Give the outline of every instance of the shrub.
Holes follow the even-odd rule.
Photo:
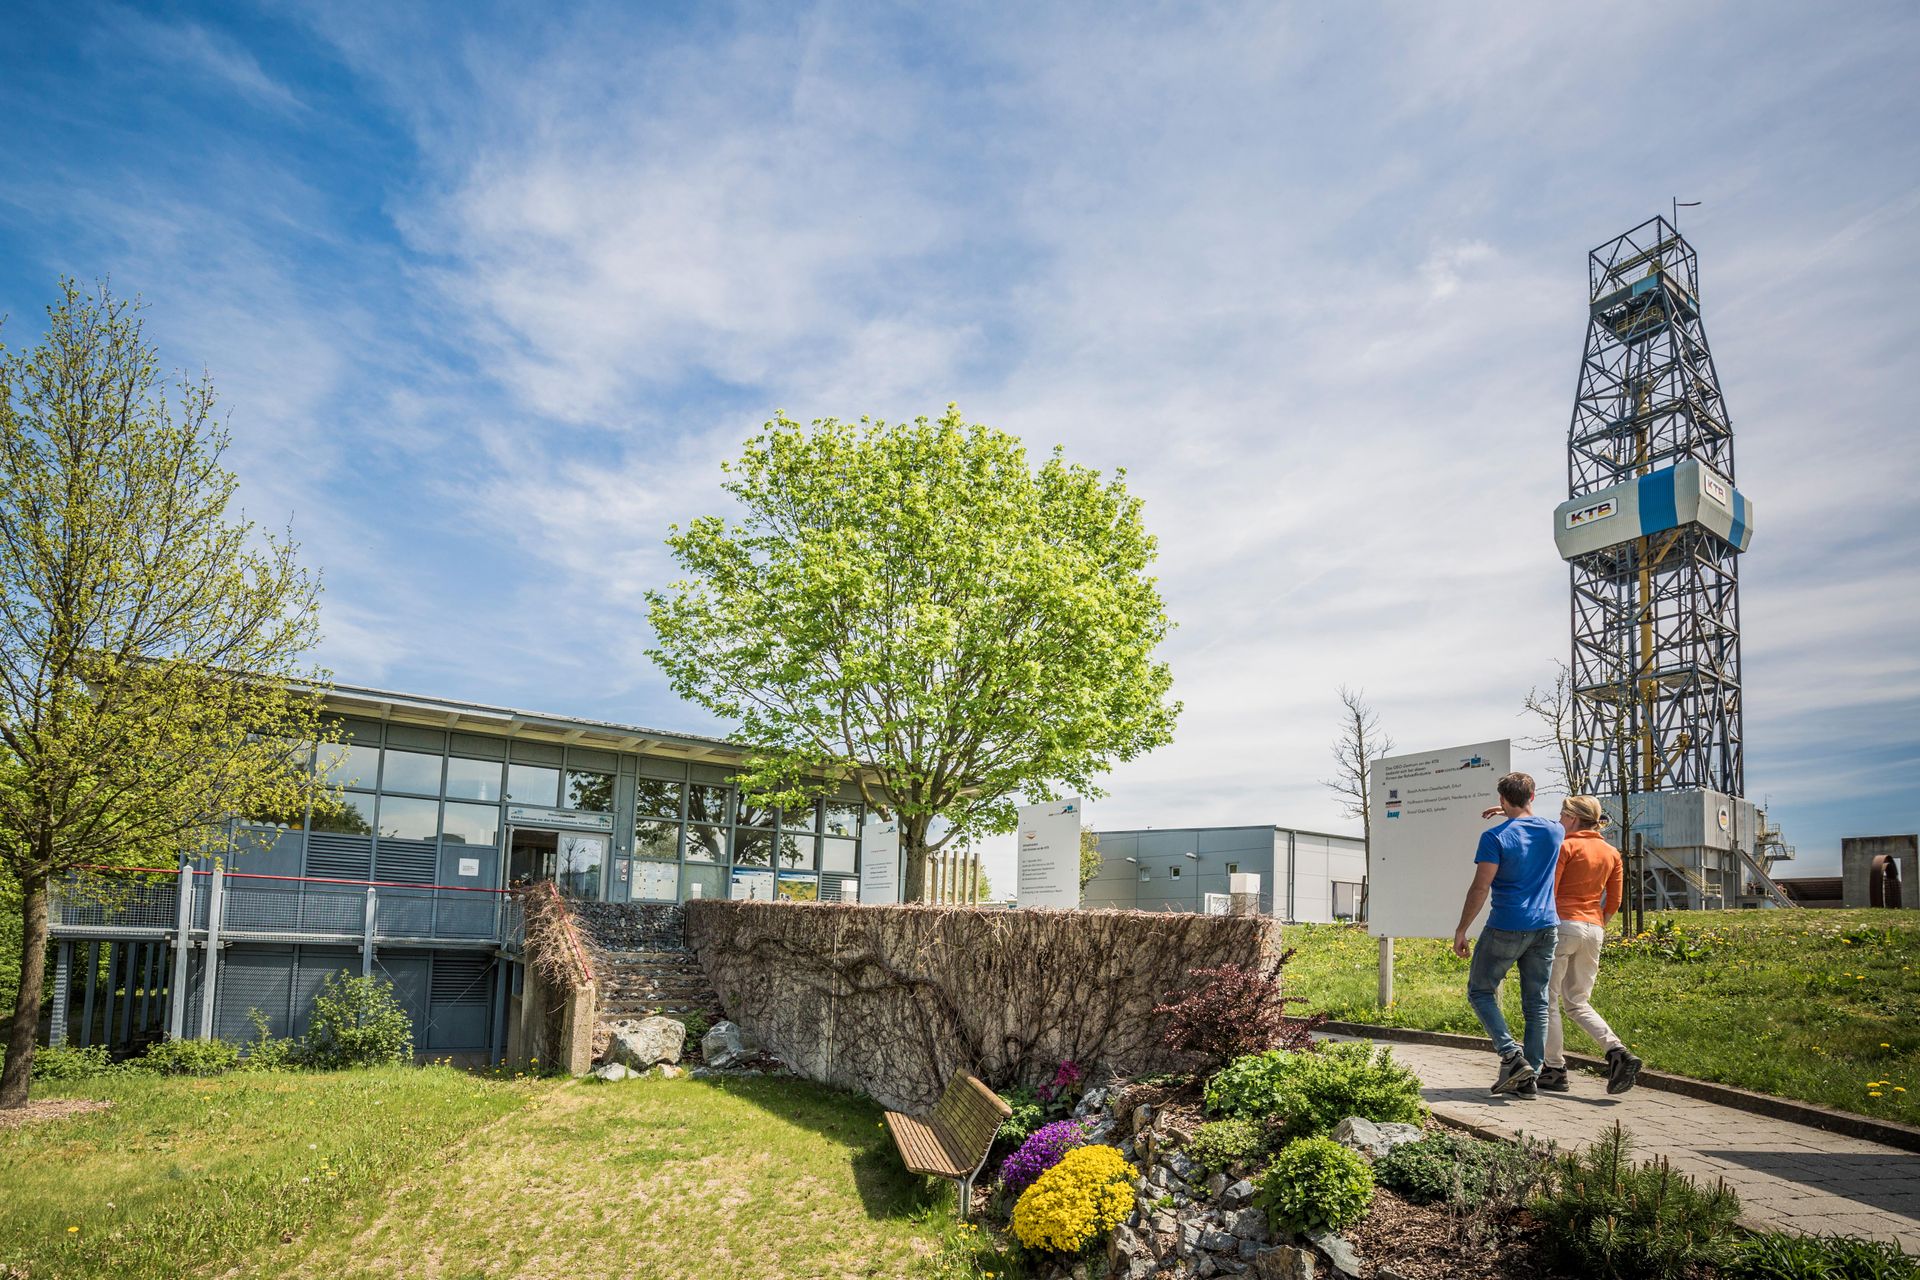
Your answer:
[[[709,1021],[702,1013],[694,1012],[676,1017],[685,1029],[686,1041],[687,1045],[696,1045],[712,1027]]]
[[[1721,1182],[1704,1188],[1685,1175],[1673,1172],[1664,1159],[1637,1166],[1629,1157],[1630,1139],[1618,1123],[1584,1151],[1563,1156],[1554,1164],[1550,1192],[1534,1200],[1534,1211],[1547,1227],[1543,1240],[1555,1260],[1572,1273],[1604,1280],[1664,1280],[1725,1259],[1729,1255],[1734,1223],[1740,1212],[1739,1198]]]
[[[1187,1141],[1185,1149],[1188,1155],[1210,1173],[1226,1172],[1230,1167],[1250,1161],[1263,1147],[1262,1133],[1254,1122],[1242,1119],[1229,1119],[1201,1124]]]
[[[31,1066],[32,1079],[48,1082],[62,1082],[86,1080],[108,1074],[114,1069],[105,1045],[79,1046],[61,1044],[41,1047],[34,1052]]]
[[[1920,1280],[1920,1262],[1892,1243],[1841,1236],[1804,1236],[1769,1233],[1743,1239],[1733,1246],[1730,1259],[1720,1270],[1725,1280]]]
[[[1011,1219],[1012,1230],[1022,1245],[1033,1251],[1076,1254],[1125,1219],[1133,1204],[1131,1181],[1136,1172],[1113,1146],[1091,1145],[1070,1150],[1056,1165],[1042,1173],[1016,1202]]]
[[[1296,1140],[1281,1151],[1258,1179],[1256,1201],[1266,1211],[1271,1225],[1278,1232],[1337,1230],[1358,1222],[1365,1216],[1374,1196],[1374,1175],[1364,1158],[1331,1138],[1317,1137]]]
[[[1549,1166],[1543,1150],[1535,1145],[1484,1141],[1441,1130],[1415,1142],[1396,1147],[1373,1163],[1375,1180],[1412,1202],[1422,1204],[1446,1202],[1471,1211],[1488,1202],[1520,1204],[1540,1190]]]
[[[1068,1059],[1059,1063],[1052,1081],[1035,1088],[1035,1095],[1047,1110],[1048,1114],[1057,1117],[1065,1116],[1084,1091],[1082,1070],[1074,1060]]]
[[[1024,1141],[1045,1122],[1044,1109],[1034,1090],[1025,1086],[1017,1086],[999,1095],[1010,1107],[1010,1114],[1002,1122],[996,1133],[996,1142],[1016,1146]]]
[[[296,1039],[273,1036],[268,1016],[258,1008],[249,1009],[248,1017],[255,1029],[256,1038],[245,1047],[245,1055],[241,1065],[242,1070],[263,1071],[283,1069],[296,1065],[299,1061],[301,1047]]]
[[[1198,980],[1176,998],[1152,1010],[1165,1020],[1161,1041],[1170,1049],[1191,1056],[1203,1070],[1215,1070],[1235,1058],[1276,1048],[1307,1052],[1314,1046],[1309,1030],[1325,1018],[1321,1014],[1310,1020],[1286,1018],[1286,1005],[1305,1002],[1282,994],[1282,969],[1294,953],[1290,949],[1268,966],[1249,968],[1233,964],[1189,970],[1188,978]]]
[[[1317,1053],[1304,1053],[1276,1050],[1236,1059],[1209,1081],[1204,1093],[1207,1110],[1228,1117],[1248,1119],[1276,1116],[1283,1136],[1294,1137],[1325,1133],[1351,1114],[1378,1122],[1419,1122],[1426,1114],[1418,1079],[1409,1070],[1393,1061],[1390,1049],[1376,1049],[1368,1042],[1324,1044]]]
[[[240,1048],[236,1043],[215,1039],[168,1039],[151,1044],[142,1056],[127,1062],[128,1069],[160,1075],[189,1076],[215,1076],[233,1070],[239,1060]]]
[[[337,971],[329,975],[315,999],[303,1054],[307,1064],[325,1070],[410,1062],[413,1050],[411,1018],[394,996],[392,982],[371,977],[352,977]]]
[[[1057,1164],[1070,1149],[1079,1145],[1086,1133],[1082,1123],[1071,1120],[1062,1120],[1046,1125],[1032,1133],[1003,1163],[1000,1170],[1000,1180],[1007,1191],[1016,1195],[1033,1183],[1040,1175]]]

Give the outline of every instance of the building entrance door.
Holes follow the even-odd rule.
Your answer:
[[[519,885],[544,880],[553,880],[564,894],[571,896],[597,899],[602,896],[601,884],[610,846],[610,837],[604,834],[570,832],[516,827],[510,831],[509,846],[508,884]]]

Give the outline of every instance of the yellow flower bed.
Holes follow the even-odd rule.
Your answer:
[[[1130,1183],[1136,1172],[1115,1147],[1093,1144],[1071,1150],[1054,1166],[1046,1171],[1018,1198],[1010,1220],[1014,1234],[1029,1249],[1074,1254],[1125,1219],[1134,1200]]]

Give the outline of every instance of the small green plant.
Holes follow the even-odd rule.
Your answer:
[[[1188,1140],[1185,1149],[1188,1155],[1210,1173],[1220,1173],[1254,1158],[1263,1147],[1262,1134],[1254,1122],[1243,1119],[1227,1119],[1201,1124]]]
[[[1564,1155],[1554,1164],[1548,1193],[1535,1199],[1534,1212],[1548,1228],[1543,1238],[1551,1256],[1567,1271],[1599,1280],[1659,1280],[1692,1274],[1697,1268],[1722,1262],[1729,1256],[1740,1205],[1737,1195],[1720,1182],[1708,1188],[1671,1169],[1664,1159],[1638,1165],[1630,1159],[1631,1140],[1618,1123],[1584,1151]]]
[[[1720,1268],[1723,1280],[1920,1280],[1920,1261],[1891,1243],[1844,1236],[1807,1236],[1767,1233],[1740,1240],[1733,1246],[1730,1259]]]
[[[349,976],[337,971],[329,974],[314,1001],[303,1056],[308,1065],[321,1069],[345,1069],[411,1061],[413,1051],[411,1018],[395,997],[392,983],[381,978]]]
[[[1373,1171],[1377,1181],[1410,1202],[1421,1204],[1445,1202],[1468,1211],[1490,1202],[1520,1204],[1541,1190],[1550,1166],[1544,1149],[1535,1145],[1484,1141],[1446,1131],[1437,1131],[1420,1140],[1398,1146],[1374,1162]]]
[[[215,1076],[233,1070],[240,1060],[240,1046],[231,1042],[215,1039],[168,1039],[151,1044],[142,1056],[127,1062],[128,1069],[159,1075],[188,1076]]]
[[[695,1047],[711,1028],[711,1022],[699,1011],[676,1016],[685,1029],[686,1044],[690,1047]]]
[[[1274,1230],[1286,1232],[1342,1229],[1365,1217],[1374,1197],[1374,1174],[1363,1157],[1330,1138],[1314,1137],[1295,1141],[1282,1150],[1257,1180],[1256,1203],[1265,1210]]]
[[[1011,1149],[1017,1147],[1046,1122],[1045,1109],[1035,1090],[1027,1086],[1016,1086],[999,1094],[1011,1109],[1010,1113],[1001,1123],[996,1133],[996,1144],[1004,1144]]]
[[[78,1046],[60,1044],[41,1047],[34,1052],[31,1073],[33,1079],[48,1082],[67,1082],[84,1080],[106,1075],[114,1069],[104,1045]]]
[[[273,1036],[269,1018],[262,1010],[252,1007],[247,1015],[255,1030],[256,1038],[245,1047],[241,1066],[243,1070],[257,1071],[279,1070],[298,1065],[301,1046],[296,1039]]]
[[[1358,1116],[1378,1122],[1419,1122],[1427,1114],[1416,1075],[1393,1060],[1390,1051],[1367,1042],[1328,1043],[1312,1054],[1275,1050],[1236,1059],[1209,1081],[1204,1094],[1207,1110],[1217,1115],[1254,1121],[1276,1116],[1280,1137],[1296,1137],[1324,1134],[1346,1116]]]

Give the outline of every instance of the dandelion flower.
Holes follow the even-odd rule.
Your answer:
[[[77,1233],[80,1231],[80,1227],[76,1225],[71,1225],[66,1229],[70,1233]]]

